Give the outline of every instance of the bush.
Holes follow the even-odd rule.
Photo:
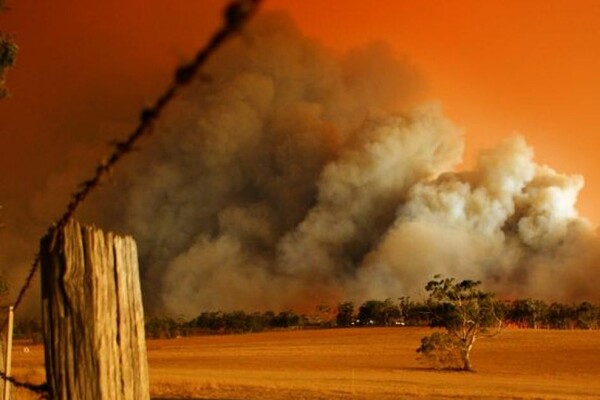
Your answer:
[[[456,340],[446,333],[440,332],[435,332],[429,336],[422,338],[420,347],[416,351],[422,355],[418,358],[434,368],[439,369],[462,369],[462,358],[460,352],[460,347]]]

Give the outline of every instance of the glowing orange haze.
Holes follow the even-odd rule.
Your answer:
[[[279,6],[290,11],[303,30],[330,46],[341,49],[379,39],[389,42],[398,55],[406,55],[424,75],[429,89],[425,97],[441,101],[447,114],[465,130],[468,164],[479,148],[492,146],[502,137],[517,131],[525,136],[536,152],[536,159],[564,172],[584,174],[587,184],[580,199],[580,211],[594,222],[600,221],[600,211],[596,205],[600,192],[600,158],[596,156],[600,146],[600,127],[596,118],[600,95],[600,2],[594,1],[433,1],[378,1],[376,7],[365,7],[363,1],[329,2],[300,2],[289,0],[270,3],[271,7]]]
[[[428,89],[420,96],[424,100],[440,100],[447,114],[466,131],[467,164],[479,148],[492,146],[501,138],[518,130],[535,149],[537,160],[563,172],[584,174],[587,184],[580,201],[580,210],[594,222],[600,221],[596,200],[600,197],[600,158],[596,157],[600,136],[596,120],[600,91],[600,1],[533,0],[493,1],[393,0],[370,3],[362,1],[317,1],[280,0],[264,2],[264,9],[286,9],[306,34],[339,51],[375,40],[388,42],[398,56],[406,56],[423,74]],[[102,143],[116,137],[122,137],[136,120],[138,110],[153,99],[168,81],[174,66],[191,55],[217,25],[224,1],[129,1],[77,2],[62,0],[48,2],[8,0],[12,10],[0,17],[1,28],[16,35],[22,50],[16,68],[9,74],[9,84],[14,96],[0,104],[0,137],[3,155],[0,161],[0,201],[8,207],[20,204],[19,199],[34,192],[49,174],[62,168],[62,147],[69,143]],[[90,155],[90,168],[98,156]]]

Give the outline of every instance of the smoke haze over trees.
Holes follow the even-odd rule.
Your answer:
[[[532,149],[519,136],[505,141],[482,155],[474,171],[455,172],[461,162],[464,144],[459,130],[443,116],[440,105],[414,106],[414,99],[422,83],[418,72],[405,61],[395,59],[386,45],[376,44],[338,56],[302,35],[283,14],[265,14],[209,63],[204,79],[199,79],[175,103],[150,140],[114,175],[112,183],[86,208],[86,218],[106,228],[132,233],[138,242],[145,300],[150,309],[192,316],[198,309],[217,310],[306,307],[333,300],[395,297],[399,294],[419,295],[423,282],[434,274],[481,279],[500,296],[526,296],[570,300],[599,298],[591,276],[597,276],[597,237],[574,207],[584,179],[561,174],[534,162]]]

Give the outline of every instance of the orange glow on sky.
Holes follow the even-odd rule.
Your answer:
[[[596,119],[600,93],[600,1],[551,1],[539,0],[517,1],[379,1],[372,7],[364,7],[364,2],[347,0],[342,8],[339,2],[299,2],[288,0],[268,3],[268,7],[288,9],[306,33],[317,38],[329,46],[340,50],[375,40],[387,41],[399,56],[405,55],[424,75],[429,89],[425,98],[440,100],[446,113],[465,130],[468,164],[480,147],[492,147],[500,138],[516,132],[523,134],[534,148],[539,162],[548,164],[561,172],[583,174],[587,183],[579,202],[582,213],[595,222],[600,221],[600,211],[596,206],[600,193],[600,159],[596,156],[600,146],[600,130]]]
[[[596,118],[600,95],[600,2],[593,0],[513,0],[507,1],[441,0],[365,1],[265,0],[263,9],[286,9],[306,34],[339,51],[376,40],[387,42],[399,57],[405,57],[421,71],[428,86],[423,99],[440,101],[445,111],[465,132],[467,147],[467,166],[478,149],[493,146],[501,138],[519,131],[535,149],[537,161],[551,166],[561,172],[582,174],[587,180],[578,208],[595,223],[600,222],[600,209],[595,205],[600,197],[600,134]],[[0,162],[0,204],[16,208],[21,199],[45,184],[50,173],[64,168],[63,148],[69,143],[105,143],[114,138],[123,137],[136,122],[139,110],[153,99],[167,83],[175,66],[192,55],[219,23],[219,13],[226,1],[159,0],[94,2],[9,0],[10,11],[0,16],[0,29],[14,33],[21,47],[17,67],[7,75],[13,97],[0,103],[0,142],[3,152]],[[88,167],[96,163],[92,155]]]

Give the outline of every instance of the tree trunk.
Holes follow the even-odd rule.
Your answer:
[[[42,312],[44,333],[46,370],[51,399],[130,400],[140,400],[149,399],[148,373],[144,332],[144,322],[135,241],[130,237],[121,237],[90,227],[82,227],[72,219],[62,230],[43,238],[41,243],[42,269]]]
[[[472,348],[472,344],[470,344],[461,349],[461,353],[463,362],[463,368],[461,368],[465,371],[473,371],[470,359],[470,352]]]

